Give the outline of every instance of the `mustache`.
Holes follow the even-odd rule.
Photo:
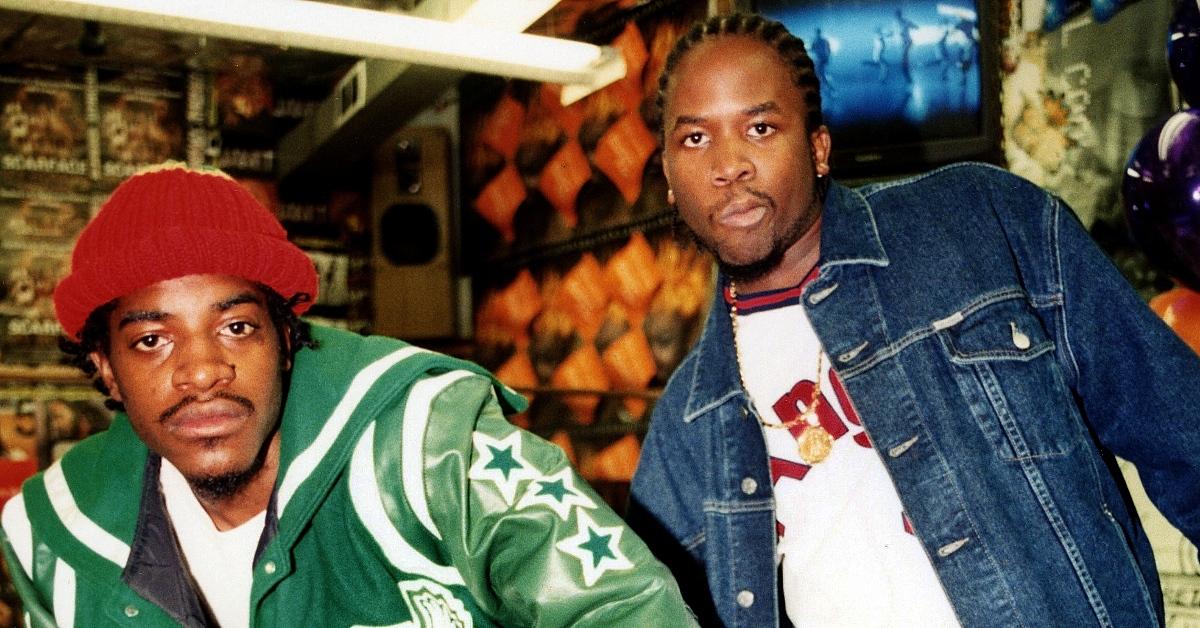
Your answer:
[[[743,187],[742,189],[747,195],[752,196],[764,202],[769,208],[774,209],[777,207],[773,197],[766,193],[749,187]]]
[[[253,402],[247,398],[225,391],[219,391],[204,400],[221,399],[231,401],[240,405],[252,414],[256,410]],[[191,404],[200,402],[202,400],[197,396],[193,395],[189,395],[165,410],[160,415],[160,422],[165,422]]]

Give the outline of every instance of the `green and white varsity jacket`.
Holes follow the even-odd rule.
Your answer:
[[[281,427],[280,471],[254,567],[250,615],[253,626],[679,626],[693,623],[670,574],[627,527],[571,469],[560,449],[507,423],[503,413],[523,408],[525,401],[476,366],[393,340],[313,327],[319,349],[302,349],[296,357]],[[126,417],[118,413],[109,430],[80,443],[52,467],[28,480],[3,511],[4,555],[32,626],[205,625],[205,614],[182,563],[157,482],[158,459],[134,434]]]

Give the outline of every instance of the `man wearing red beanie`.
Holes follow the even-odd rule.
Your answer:
[[[407,626],[568,625],[678,625],[692,621],[668,572],[569,467],[559,449],[507,424],[503,414],[523,409],[525,401],[477,366],[393,340],[312,326],[298,320],[317,293],[314,266],[268,210],[223,173],[167,164],[133,176],[119,186],[78,238],[69,274],[55,290],[56,314],[68,337],[63,346],[118,411],[110,429],[79,444],[48,469],[30,479],[3,511],[4,556],[33,625],[88,626],[132,623],[197,626],[322,625]]]

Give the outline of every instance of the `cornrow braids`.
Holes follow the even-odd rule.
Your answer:
[[[712,17],[704,21],[698,22],[677,42],[669,54],[659,78],[654,110],[654,120],[660,139],[664,139],[665,130],[663,117],[665,106],[666,91],[678,65],[684,56],[698,44],[704,41],[725,36],[746,36],[755,38],[773,48],[792,69],[792,79],[801,92],[807,109],[806,130],[811,133],[824,124],[821,108],[820,83],[812,60],[807,52],[803,41],[790,33],[785,26],[778,22],[756,14],[732,13]]]
[[[90,379],[94,388],[106,396],[105,405],[109,410],[124,411],[123,404],[111,398],[111,393],[98,374],[98,368],[89,356],[93,352],[101,352],[108,356],[111,346],[111,337],[109,333],[109,319],[117,304],[115,299],[92,311],[81,329],[78,342],[66,336],[61,336],[58,342],[60,350],[65,354],[64,362],[80,369],[86,377]],[[298,293],[290,299],[286,299],[271,287],[255,282],[256,286],[264,295],[268,313],[275,326],[281,347],[290,347],[290,353],[281,353],[281,363],[286,363],[303,347],[316,348],[318,343],[311,336],[311,330],[308,324],[300,319],[294,309],[297,304],[309,301],[311,297],[306,293]]]

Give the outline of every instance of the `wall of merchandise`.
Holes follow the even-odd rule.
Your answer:
[[[298,243],[310,254],[321,276],[321,294],[313,315],[335,324],[361,330],[367,327],[369,269],[365,240],[365,219],[354,220],[363,205],[352,195],[333,193],[317,198],[279,199],[274,183],[274,143],[316,103],[287,97],[273,98],[259,59],[234,57],[225,72],[172,73],[158,69],[116,70],[93,66],[0,65],[0,274],[0,461],[32,459],[42,467],[64,450],[60,443],[78,439],[106,425],[102,401],[73,367],[62,364],[57,342],[60,330],[54,317],[52,294],[56,281],[68,271],[73,240],[118,182],[141,168],[167,160],[217,165],[238,178],[279,215]],[[44,417],[49,427],[31,419]]]
[[[675,223],[673,209],[668,206],[652,116],[658,76],[671,46],[707,7],[701,2],[663,1],[643,3],[603,2],[579,3],[554,11],[544,33],[611,45],[623,54],[628,69],[625,78],[567,107],[560,104],[558,86],[473,77],[461,85],[461,109],[464,264],[476,287],[475,331],[476,358],[510,385],[531,395],[531,409],[516,421],[562,446],[582,474],[619,507],[624,507],[623,490],[633,475],[652,402],[700,331],[713,277],[711,259],[695,247]]]

